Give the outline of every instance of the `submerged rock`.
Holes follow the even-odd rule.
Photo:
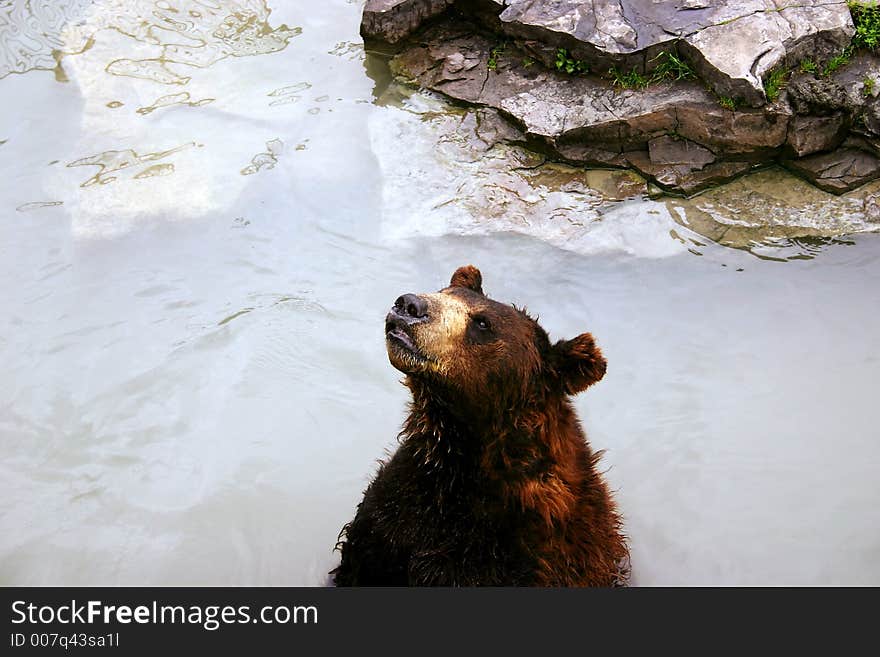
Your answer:
[[[392,71],[409,82],[467,104],[494,109],[510,126],[493,130],[503,140],[524,143],[554,159],[578,165],[632,167],[667,190],[690,194],[749,171],[755,165],[779,161],[823,188],[841,193],[877,176],[870,162],[880,134],[880,105],[871,78],[880,90],[876,56],[861,54],[831,76],[788,73],[788,68],[804,60],[822,63],[848,45],[855,29],[845,2],[808,0],[792,5],[783,0],[679,0],[675,2],[544,0],[367,0],[362,27],[364,38],[399,44],[391,63]],[[838,149],[850,132],[860,135],[868,147]],[[788,80],[788,90],[773,90],[771,103],[763,86],[782,88]],[[846,157],[853,157],[848,174],[840,174]]]
[[[880,177],[880,159],[869,153],[853,148],[842,148],[835,151],[785,162],[788,168],[808,179],[821,189],[835,193],[842,193]]]
[[[497,138],[505,123],[494,109],[462,108],[445,102],[439,96],[394,85],[387,90],[385,100],[402,111],[375,113],[370,131],[386,137],[373,139],[373,150],[383,181],[383,232],[392,237],[513,233],[531,236],[566,250],[584,254],[621,251],[647,257],[662,257],[687,251],[706,254],[715,244],[747,250],[763,258],[785,259],[810,257],[843,234],[880,231],[879,180],[843,196],[828,193],[778,167],[764,168],[690,198],[677,198],[655,193],[640,174],[627,169],[586,169],[546,160],[525,147]],[[655,143],[655,151],[670,147],[664,158],[673,167],[678,158],[675,144]],[[413,180],[418,180],[421,193],[414,193]],[[704,175],[717,163],[710,163],[703,169]],[[400,140],[406,140],[407,149],[400,149]]]
[[[627,161],[637,170],[663,187],[680,190],[686,194],[694,193],[712,185],[732,178],[749,170],[752,166],[745,162],[718,162],[711,151],[685,139],[674,139],[668,136],[662,136],[649,141],[647,152],[638,151],[627,155]]]
[[[376,112],[371,119],[372,147],[383,182],[383,232],[394,237],[452,234],[478,235],[509,232],[528,235],[581,255],[618,250],[647,257],[661,257],[687,251],[704,254],[715,243],[776,259],[809,257],[842,234],[880,231],[879,180],[844,195],[831,194],[779,167],[765,167],[689,198],[676,198],[663,193],[633,169],[583,168],[546,159],[524,145],[523,136],[494,109],[453,105],[437,95],[392,83],[380,102],[400,108],[397,112]],[[655,158],[675,168],[693,147],[672,138],[659,138],[653,145]],[[694,175],[711,176],[715,168],[729,163],[708,162],[708,154],[698,154],[705,166]],[[414,193],[413,180],[419,180],[418,193]]]

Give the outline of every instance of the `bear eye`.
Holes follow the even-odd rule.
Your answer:
[[[496,339],[490,320],[484,315],[478,314],[472,316],[467,327],[466,333],[470,341],[475,344],[488,344]]]

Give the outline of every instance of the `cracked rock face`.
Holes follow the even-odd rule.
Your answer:
[[[880,159],[869,153],[852,148],[843,148],[832,152],[785,162],[787,167],[809,179],[820,189],[838,194],[880,177]]]
[[[852,37],[854,29],[849,11],[845,3],[811,0],[790,3],[785,0],[710,3],[725,6],[716,10],[709,23],[684,39],[696,68],[713,84],[714,91],[721,95],[742,99],[751,106],[758,106],[767,101],[763,86],[763,78],[773,69],[782,65],[795,63],[808,54],[817,59],[844,48]],[[738,15],[725,18],[732,13]]]
[[[506,57],[491,71],[488,64],[493,42],[479,34],[463,34],[452,25],[442,23],[423,32],[420,44],[405,49],[392,60],[392,70],[418,84],[470,104],[495,108],[522,134],[518,141],[535,143],[555,157],[574,164],[606,166],[630,166],[655,180],[662,187],[690,194],[749,170],[753,161],[785,143],[790,112],[785,106],[770,110],[728,111],[719,106],[716,98],[697,82],[659,83],[642,90],[620,90],[591,77],[562,76],[537,65],[525,65],[520,57]],[[729,157],[736,162],[714,163],[718,157]]]
[[[425,21],[438,15],[445,11],[453,4],[453,0],[367,0],[362,17],[361,33],[365,37],[379,40],[393,44],[408,36],[421,26]]]
[[[492,130],[499,140],[524,144],[552,158],[576,165],[633,168],[665,189],[690,194],[731,179],[758,166],[778,162],[822,188],[839,194],[880,176],[876,161],[880,154],[880,68],[876,55],[861,53],[831,76],[798,73],[796,65],[807,57],[820,65],[850,43],[854,28],[846,3],[823,0],[732,0],[724,3],[714,0],[367,0],[362,27],[364,38],[399,44],[391,65],[392,72],[418,86],[437,91],[457,101],[495,110]],[[696,69],[698,80],[653,78],[663,52],[675,54]],[[766,73],[780,66],[792,68],[780,97],[767,103],[763,86]],[[556,70],[557,49],[591,68],[589,75],[567,75]],[[641,72],[646,83],[630,89],[612,84],[611,66],[619,73]]]
[[[661,50],[680,51],[719,94],[737,98],[754,107],[766,102],[762,77],[785,62],[794,63],[806,53],[817,54],[838,51],[849,43],[855,29],[846,3],[839,0],[729,0],[672,0],[668,1],[618,0],[482,0],[475,2],[448,0],[367,0],[361,32],[367,38],[377,38],[393,43],[414,30],[420,22],[437,15],[453,3],[464,12],[480,9],[479,15],[512,37],[539,41],[553,49],[560,47],[570,49],[574,57],[603,70],[613,65],[643,70],[656,66],[650,62]]]
[[[641,90],[617,89],[600,80],[587,77],[568,77],[534,66],[527,66],[515,57],[508,58],[493,71],[487,66],[493,42],[481,35],[469,34],[460,36],[448,26],[438,26],[424,34],[423,43],[404,50],[392,62],[392,70],[426,87],[439,91],[456,100],[497,108],[516,123],[528,136],[540,138],[551,145],[580,143],[617,152],[646,145],[653,138],[676,132],[711,149],[734,153],[749,153],[779,146],[785,141],[789,111],[785,108],[761,111],[727,111],[719,106],[716,98],[697,82],[660,83]]]
[[[792,119],[788,132],[787,143],[794,155],[798,157],[803,157],[835,148],[842,142],[845,136],[845,118],[841,112],[830,116],[797,116]]]

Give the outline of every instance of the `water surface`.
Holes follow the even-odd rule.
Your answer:
[[[0,104],[0,366],[0,584],[321,584],[336,559],[332,547],[382,456],[393,450],[407,396],[384,352],[381,318],[400,292],[438,290],[461,263],[480,266],[488,294],[532,309],[555,339],[591,330],[609,358],[608,376],[576,401],[593,446],[606,451],[603,463],[627,523],[637,584],[880,584],[880,408],[877,403],[880,374],[880,239],[875,233],[877,186],[834,198],[773,169],[689,200],[658,197],[632,173],[577,171],[495,144],[477,115],[390,82],[380,57],[365,54],[357,34],[361,4],[207,0],[116,1],[8,4],[0,32],[0,91],[9,102]]]

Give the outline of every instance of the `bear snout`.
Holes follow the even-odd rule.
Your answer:
[[[427,319],[428,313],[428,302],[418,295],[407,293],[397,298],[391,310],[392,313],[410,323]]]

